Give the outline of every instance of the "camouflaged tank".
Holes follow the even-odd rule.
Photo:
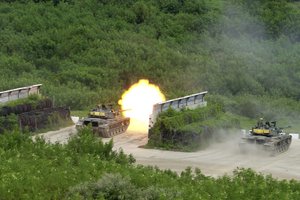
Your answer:
[[[262,117],[257,124],[257,125],[250,130],[248,134],[244,135],[241,139],[239,146],[242,153],[251,153],[258,150],[263,150],[260,152],[265,152],[269,155],[273,156],[280,153],[287,151],[292,141],[292,136],[283,132],[283,128],[280,128],[276,126],[276,121],[264,123]]]
[[[112,109],[112,106],[108,106],[102,105],[90,111],[89,116],[83,119],[80,119],[76,124],[76,128],[79,129],[85,126],[90,126],[92,129],[95,135],[105,138],[108,138],[124,133],[127,129],[130,123],[130,118],[126,117],[123,117],[120,112],[121,111],[116,111]]]

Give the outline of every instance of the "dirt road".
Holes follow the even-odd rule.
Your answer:
[[[248,155],[240,154],[238,149],[237,142],[233,140],[221,143],[216,143],[210,146],[208,149],[190,153],[182,152],[175,152],[140,148],[138,147],[147,143],[147,134],[142,134],[126,133],[114,137],[114,149],[122,148],[125,153],[131,153],[136,159],[138,164],[157,166],[162,169],[171,169],[175,171],[180,172],[189,166],[193,167],[197,167],[206,175],[217,177],[226,174],[231,174],[233,170],[239,167],[251,168],[259,172],[266,174],[270,174],[274,177],[282,179],[295,179],[300,180],[300,140],[293,140],[289,150],[282,154],[272,157],[267,157],[256,153]],[[42,135],[51,142],[67,142],[68,137],[76,132],[73,126],[59,131],[49,132]],[[109,141],[109,139],[102,139],[105,141]]]

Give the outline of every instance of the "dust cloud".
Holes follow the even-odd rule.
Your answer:
[[[216,177],[226,174],[231,174],[238,167],[251,168],[264,174],[272,174],[273,177],[281,179],[293,179],[300,180],[300,159],[299,155],[300,149],[300,140],[293,140],[291,145],[288,151],[273,157],[265,156],[259,153],[254,153],[242,154],[239,150],[238,143],[240,136],[240,131],[221,132],[219,137],[207,148],[196,152],[177,152],[140,148],[138,147],[144,145],[148,142],[148,137],[146,133],[141,133],[137,134],[127,131],[126,133],[113,137],[114,147],[115,150],[123,149],[126,154],[131,154],[136,158],[137,164],[157,166],[161,169],[170,169],[179,173],[187,168],[187,167],[198,168],[206,175]],[[53,131],[41,134],[38,136],[43,136],[46,140],[52,143],[66,143],[70,137],[76,133],[75,127],[73,126],[57,131]],[[110,140],[108,137],[102,140],[106,142]]]

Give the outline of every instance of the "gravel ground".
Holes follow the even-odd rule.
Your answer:
[[[197,167],[206,175],[217,177],[226,174],[231,174],[233,170],[238,167],[251,168],[264,174],[272,174],[272,176],[281,179],[295,179],[300,180],[300,140],[293,140],[291,145],[288,151],[274,157],[271,157],[263,155],[258,152],[254,152],[246,155],[240,153],[238,147],[238,143],[236,139],[230,139],[221,143],[217,143],[213,144],[208,148],[204,150],[189,153],[185,152],[178,152],[158,150],[140,148],[138,147],[147,143],[147,134],[143,133],[138,133],[128,132],[114,137],[114,149],[123,149],[125,153],[131,153],[136,159],[138,164],[157,166],[162,169],[171,169],[179,173],[187,167],[190,166],[193,168]],[[52,143],[58,142],[62,143],[66,143],[70,137],[76,133],[75,127],[73,126],[56,131],[52,131],[38,135],[43,136],[46,140]],[[105,141],[109,141],[109,139],[102,139]]]

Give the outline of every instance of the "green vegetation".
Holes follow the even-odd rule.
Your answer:
[[[88,115],[89,111],[87,110],[71,110],[71,116],[77,116],[81,118],[86,117]]]
[[[56,105],[66,105],[74,109],[85,109],[100,102],[117,102],[123,90],[141,78],[147,78],[161,87],[167,98],[171,98],[204,90],[217,94],[238,96],[246,94],[270,96],[274,99],[285,97],[298,100],[300,92],[298,63],[300,62],[299,28],[300,12],[296,4],[286,0],[228,0],[200,0],[170,1],[153,0],[149,1],[104,1],[88,0],[84,2],[78,0],[58,1],[2,0],[0,4],[1,11],[0,36],[0,90],[36,83],[44,83],[43,93],[55,100]]]
[[[290,98],[282,97],[266,96],[249,95],[231,96],[227,97],[218,95],[210,95],[206,98],[208,102],[212,102],[216,101],[223,105],[226,112],[228,114],[230,113],[237,117],[240,122],[240,127],[247,130],[255,124],[259,118],[263,117],[266,121],[277,121],[277,126],[281,127],[293,126],[285,131],[292,132],[299,132],[300,128],[298,121],[299,121],[300,106],[299,101]]]
[[[188,126],[180,127],[179,131],[199,134],[199,127],[236,125],[240,123],[241,128],[249,129],[255,119],[262,116],[269,120],[278,120],[279,126],[292,125],[294,130],[299,132],[300,94],[300,11],[299,2],[288,0],[131,0],[124,1],[92,0],[0,0],[0,90],[4,90],[39,83],[43,84],[42,94],[51,98],[56,106],[70,106],[71,109],[84,110],[99,103],[117,102],[124,90],[141,78],[146,78],[160,87],[168,99],[206,90],[212,95],[207,100],[214,105],[223,105],[221,110],[208,106],[209,116],[203,116],[202,110],[186,111],[182,114],[170,112],[179,123],[191,120]],[[189,168],[179,176],[173,172],[132,165],[134,158],[112,151],[112,143],[104,144],[87,133],[65,145],[50,145],[41,140],[33,142],[25,135],[20,135],[16,130],[0,136],[0,199],[151,199],[298,199],[300,186],[298,181],[278,181],[269,176],[265,177],[250,170],[237,170],[231,178],[227,176],[216,178],[206,177],[198,171],[192,173]],[[8,126],[7,122],[16,120],[16,116],[12,115],[8,118],[0,118],[0,126],[12,130],[17,127]],[[171,128],[177,125],[165,119],[161,123]],[[200,124],[198,119],[205,119]],[[190,120],[186,114],[193,116]]]
[[[299,102],[288,98],[276,98],[268,96],[242,95],[235,97],[227,97],[219,95],[208,95],[206,99],[208,102],[208,107],[200,108],[193,110],[186,110],[176,111],[171,109],[160,114],[154,126],[149,131],[149,140],[146,147],[157,147],[165,149],[169,149],[185,151],[193,151],[198,149],[207,147],[209,145],[209,141],[216,141],[220,137],[219,132],[223,133],[224,131],[229,132],[241,132],[238,130],[231,130],[234,129],[244,129],[248,130],[256,124],[257,120],[262,117],[267,121],[277,121],[278,127],[282,127],[285,132],[299,132],[300,128],[299,122],[299,115],[300,111]],[[292,128],[284,128],[290,126]]]
[[[18,117],[14,114],[12,114],[8,116],[0,116],[0,134],[7,130],[12,130],[17,129],[19,128]]]
[[[44,97],[40,95],[31,95],[27,98],[19,99],[12,101],[0,104],[0,133],[2,133],[6,131],[7,130],[14,130],[19,129],[20,125],[18,114],[24,113],[25,112],[29,112],[33,110],[41,108],[47,105],[48,103],[51,106],[51,102],[49,103],[47,101],[51,101]]]
[[[227,130],[236,128],[240,128],[240,123],[238,118],[234,116],[224,112],[224,108],[221,104],[214,102],[216,103],[209,103],[207,107],[199,108],[192,110],[187,109],[187,110],[176,111],[172,109],[168,109],[167,111],[161,113],[158,117],[156,122],[153,127],[149,131],[149,139],[148,143],[145,147],[157,147],[167,149],[186,151],[192,151],[200,149],[208,146],[210,142],[217,140],[221,141],[221,136],[220,138],[217,131],[223,130]]]
[[[26,98],[19,99],[5,103],[0,105],[0,133],[2,133],[6,130],[20,129],[21,131],[29,130],[36,133],[49,130],[56,130],[62,127],[69,126],[73,123],[70,117],[70,110],[63,108],[53,108],[53,104],[51,100],[41,95],[31,95]]]
[[[81,182],[93,180],[98,177],[103,173],[103,169],[111,169],[126,167],[126,163],[132,163],[134,159],[125,155],[121,152],[116,152],[112,151],[112,142],[104,144],[100,141],[96,140],[88,130],[84,129],[79,137],[74,138],[65,146],[58,144],[52,145],[47,143],[43,140],[39,139],[34,142],[27,134],[21,134],[16,131],[12,133],[0,136],[0,150],[1,160],[0,167],[1,171],[0,198],[3,199],[62,199],[66,194],[68,187]]]
[[[276,198],[283,199],[295,199],[299,198],[300,183],[296,181],[278,180],[271,177],[258,174],[249,169],[238,169],[234,171],[232,176],[224,176],[217,178],[204,176],[198,168],[193,172],[189,167],[179,175],[169,170],[164,171],[156,168],[134,165],[134,159],[130,156],[125,155],[122,151],[117,152],[112,150],[113,142],[103,143],[100,139],[94,138],[93,134],[87,129],[83,129],[79,136],[75,137],[67,144],[49,144],[40,138],[34,143],[28,135],[15,132],[0,136],[0,199],[7,199],[272,199]]]

